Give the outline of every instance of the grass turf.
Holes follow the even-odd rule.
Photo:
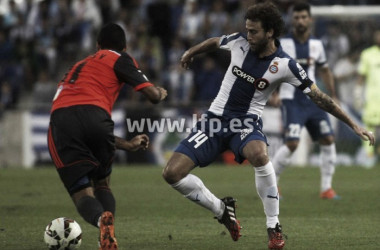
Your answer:
[[[204,169],[197,169],[192,172],[200,177],[208,188],[218,197],[230,195],[238,199],[237,216],[243,226],[242,235],[238,242],[233,242],[224,226],[218,223],[210,212],[190,202],[165,183],[161,176],[161,168],[144,166],[124,167],[116,166],[112,175],[112,188],[117,201],[116,224],[116,234],[121,250],[131,249],[146,250],[194,249],[198,250],[211,249],[267,249],[267,240],[263,208],[254,186],[254,170],[249,166],[230,167],[214,165]],[[319,200],[319,168],[289,168],[282,176],[280,184],[284,198],[280,203],[280,219],[284,231],[288,236],[285,249],[331,250],[339,249],[362,250],[379,249],[380,229],[380,201],[379,197],[380,183],[379,166],[370,170],[357,167],[338,167],[334,179],[334,188],[344,199],[337,201]],[[53,167],[44,167],[31,170],[13,169],[0,169],[0,249],[9,250],[33,250],[48,249],[44,246],[43,237],[45,226],[55,217],[71,217],[81,225],[83,232],[83,240],[81,250],[97,250],[98,229],[86,223],[78,214]]]

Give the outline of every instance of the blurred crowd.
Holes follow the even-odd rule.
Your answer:
[[[261,1],[249,0],[243,1],[229,0],[75,0],[0,0],[0,114],[3,110],[14,108],[28,100],[35,105],[41,104],[50,104],[59,80],[75,61],[95,52],[95,40],[100,27],[109,22],[116,22],[123,27],[127,35],[127,50],[138,62],[141,69],[153,83],[166,87],[170,93],[166,102],[177,105],[185,105],[191,102],[210,103],[217,93],[226,68],[229,63],[228,53],[212,53],[196,59],[190,70],[183,70],[180,66],[180,58],[186,49],[207,38],[237,32],[245,32],[244,14],[248,6]],[[377,20],[366,20],[366,26],[361,19],[334,20],[330,18],[318,18],[315,23],[314,34],[323,39],[330,65],[336,78],[338,88],[344,98],[345,91],[353,91],[344,86],[352,86],[356,73],[356,66],[360,52],[371,44],[371,33]],[[367,0],[333,1],[325,0],[307,1],[313,5],[346,4],[358,4],[363,5],[376,4],[377,1]],[[274,1],[280,9],[287,23],[287,33],[290,25],[290,8],[295,1],[278,0]],[[126,101],[139,103],[144,102],[139,95],[132,94],[132,89],[126,86],[121,92],[118,102]]]

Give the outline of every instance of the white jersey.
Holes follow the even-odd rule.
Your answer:
[[[304,93],[310,92],[310,87],[312,83],[303,68],[284,52],[278,40],[275,41],[277,48],[276,52],[269,56],[259,58],[256,53],[250,50],[250,46],[244,34],[240,33],[237,33],[226,36],[222,36],[220,40],[220,48],[231,51],[231,62],[222,82],[222,84],[218,94],[208,111],[220,116],[236,117],[251,114],[261,116],[265,105],[273,90],[277,88],[282,82],[287,82],[297,87]]]
[[[316,66],[328,67],[326,56],[323,45],[321,40],[311,37],[305,43],[301,43],[297,40],[291,35],[287,37],[281,38],[280,41],[281,45],[286,53],[297,61],[304,69],[307,73],[310,78],[314,83],[316,79],[315,74]],[[308,103],[312,101],[306,96],[289,84],[285,82],[280,88],[280,98],[294,100],[300,103]]]

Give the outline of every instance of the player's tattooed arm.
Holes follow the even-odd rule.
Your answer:
[[[327,95],[319,90],[319,89],[314,82],[310,88],[312,90],[307,94],[314,103],[320,108],[331,114],[337,118],[344,122],[353,129],[356,134],[366,141],[370,140],[370,145],[374,145],[374,137],[372,133],[358,126],[347,114],[342,108],[338,105]]]
[[[129,141],[126,140],[119,137],[115,136],[115,140],[116,148],[121,150],[130,151],[137,151],[138,149],[142,149],[144,150],[148,148],[149,144],[149,138],[147,135],[143,134],[136,136]]]
[[[308,93],[307,94],[314,103],[320,108],[326,111],[327,112],[332,113],[335,108],[339,106],[329,97],[329,96],[319,90],[319,89],[314,83],[311,87],[311,91]]]

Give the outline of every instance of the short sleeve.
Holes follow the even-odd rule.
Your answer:
[[[126,53],[122,53],[121,55],[116,61],[114,65],[114,70],[118,80],[132,86],[136,91],[137,91],[149,86],[153,86],[153,84],[149,82],[148,78],[138,69],[138,66],[135,60],[130,56]]]
[[[325,50],[322,42],[320,40],[319,47],[320,53],[318,59],[317,57],[316,65],[324,67],[327,67],[328,66]]]
[[[234,44],[238,38],[243,36],[243,34],[241,33],[235,33],[228,35],[224,35],[220,38],[219,45],[220,49],[222,49],[230,51],[232,48]]]
[[[362,75],[366,76],[368,71],[368,66],[366,54],[365,52],[361,52],[363,53],[361,54],[358,68],[358,72],[361,76]]]
[[[286,82],[298,88],[304,92],[305,94],[310,92],[311,90],[310,88],[313,83],[309,78],[305,71],[300,64],[295,62],[295,60],[291,59],[290,59],[288,63],[288,68],[284,76],[284,82]]]

